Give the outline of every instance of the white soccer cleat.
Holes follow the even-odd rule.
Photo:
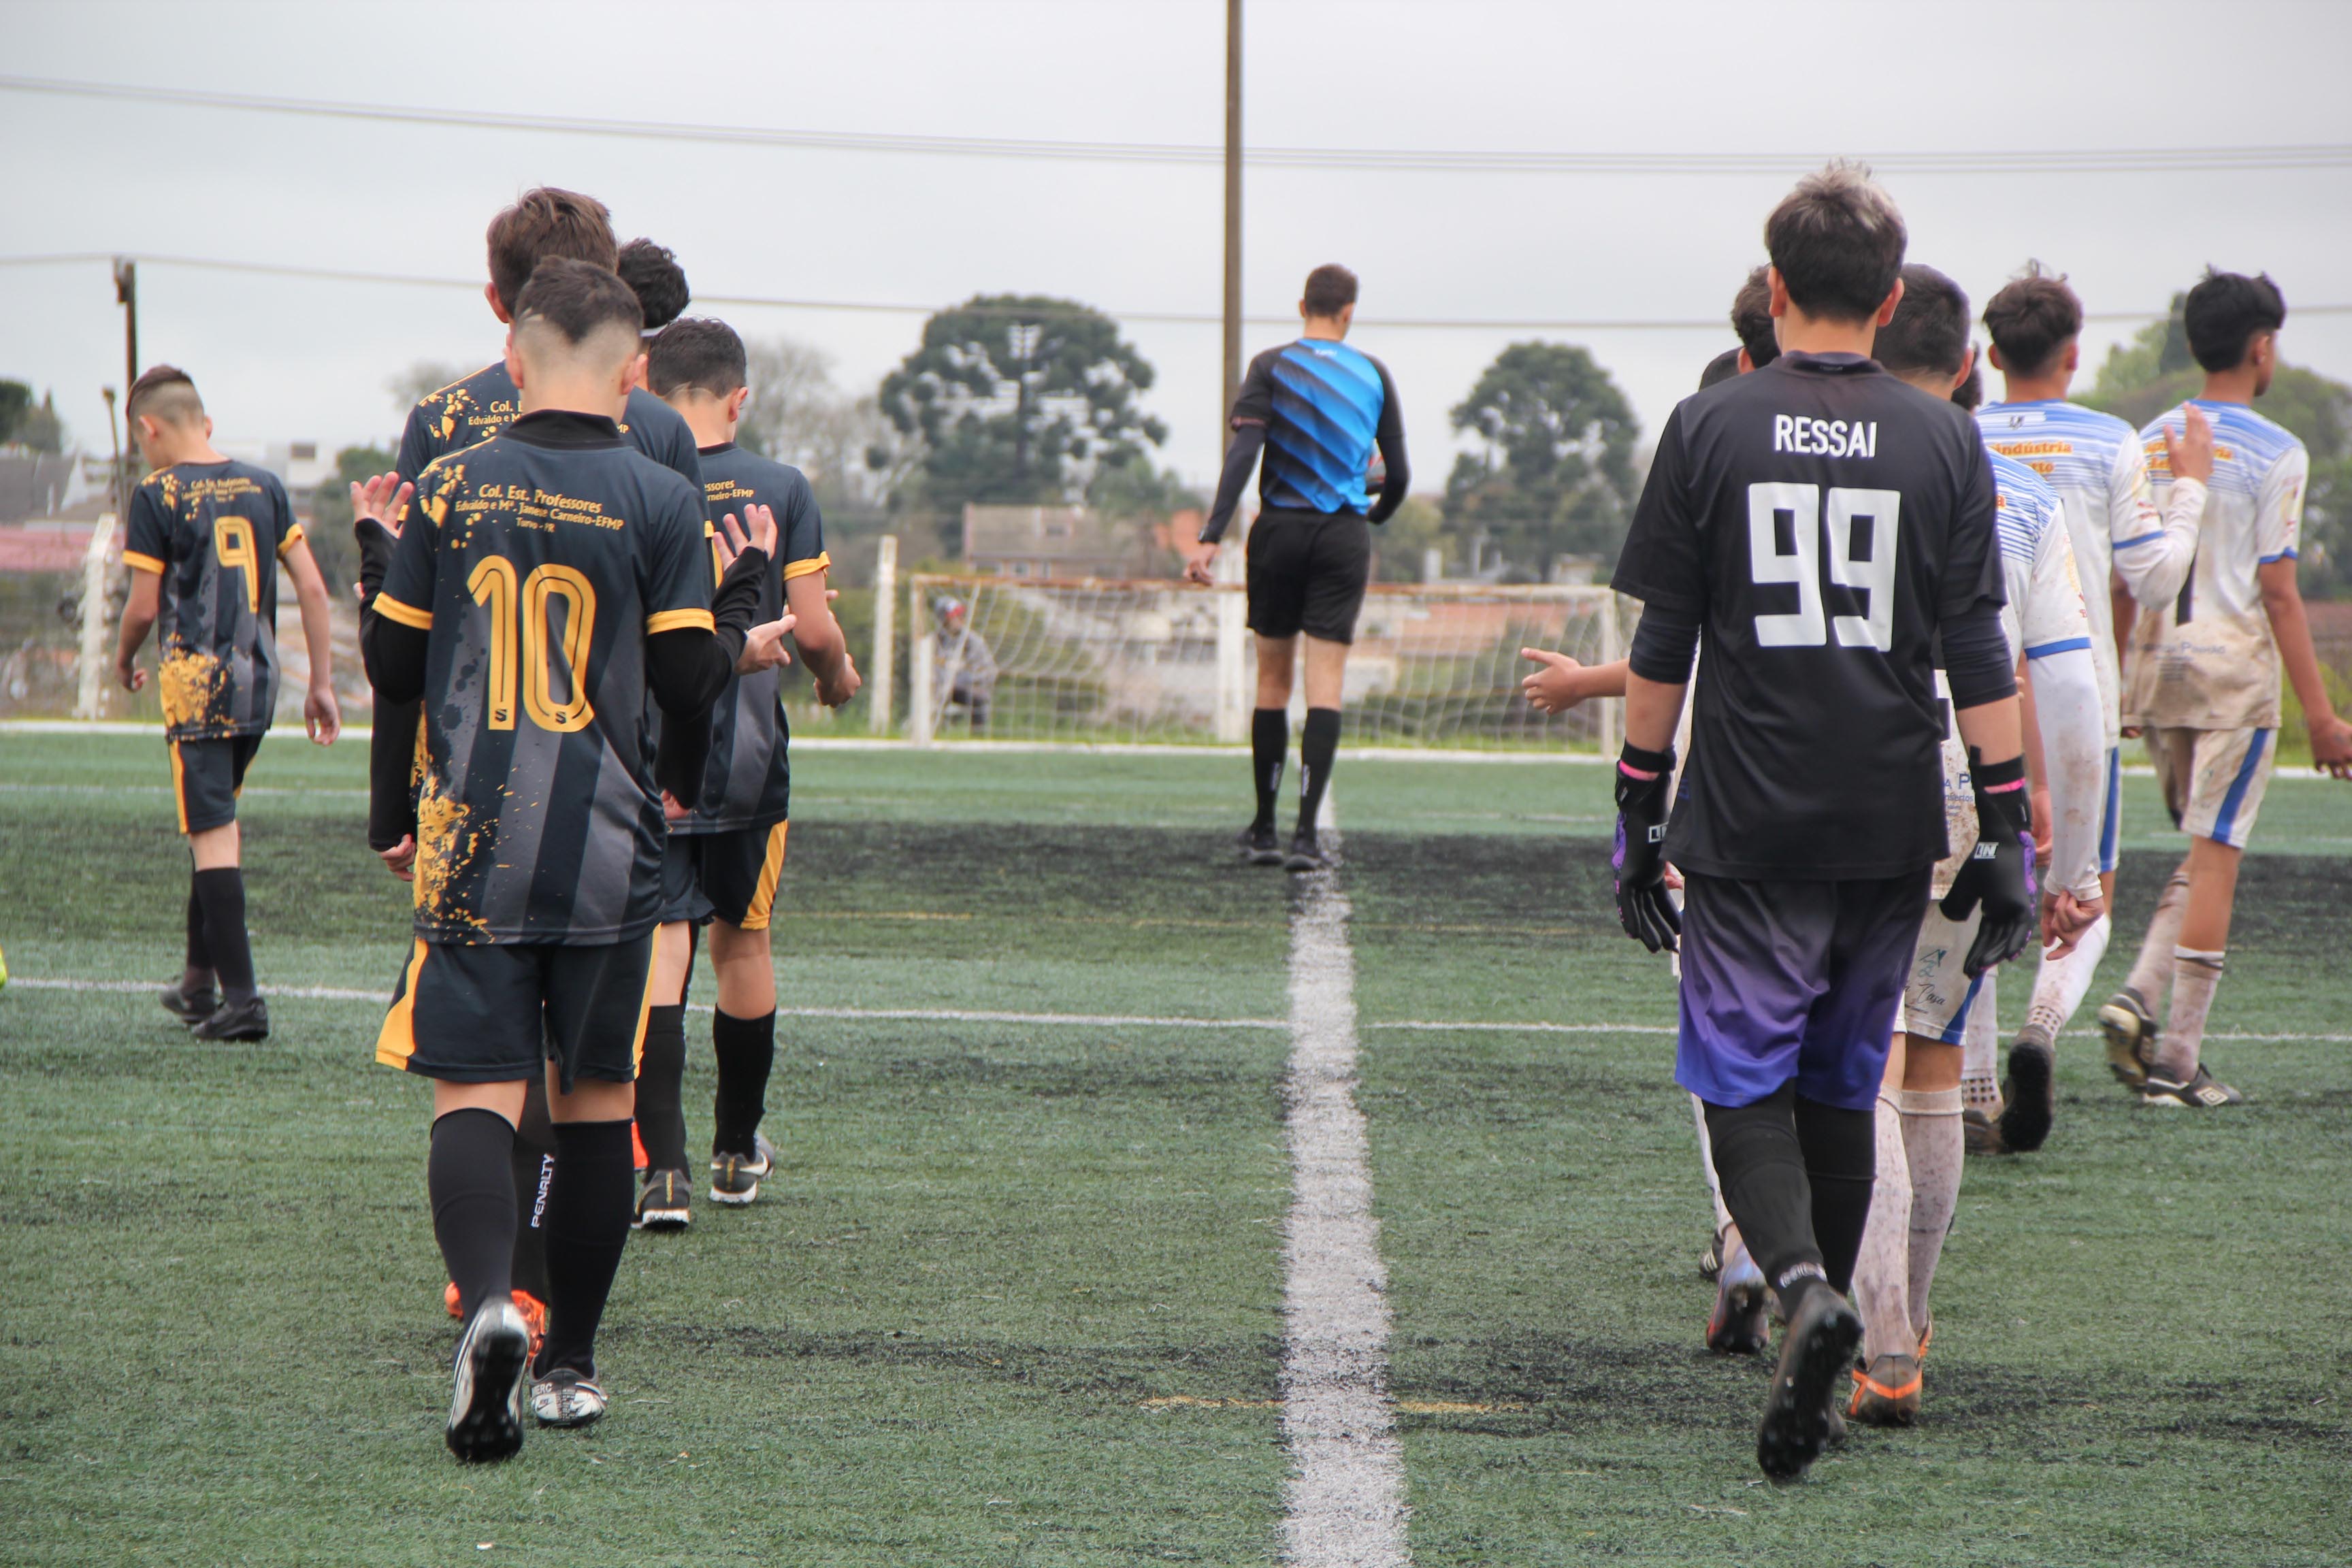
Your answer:
[[[533,1415],[542,1426],[574,1427],[589,1425],[600,1419],[607,1412],[608,1397],[599,1384],[568,1367],[559,1367],[544,1377],[532,1380],[530,1400]]]
[[[522,1439],[522,1393],[530,1349],[530,1329],[509,1295],[502,1294],[478,1307],[460,1342],[456,1359],[453,1394],[444,1437],[450,1451],[463,1462],[483,1462],[505,1459],[519,1451]]]

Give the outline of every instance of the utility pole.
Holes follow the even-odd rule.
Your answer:
[[[1220,432],[1217,458],[1222,465],[1227,418],[1237,394],[1242,373],[1242,119],[1243,0],[1227,0],[1223,215],[1223,353],[1221,399],[1215,428]]]
[[[118,303],[125,309],[126,390],[134,384],[140,372],[137,333],[137,282],[135,259],[117,257],[113,262],[113,278],[118,296]]]

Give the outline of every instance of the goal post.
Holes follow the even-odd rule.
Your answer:
[[[1078,743],[1231,743],[1244,739],[1256,680],[1255,640],[1245,632],[1244,588],[1235,581],[1204,587],[1171,580],[1046,580],[992,575],[917,574],[907,576],[910,702],[908,733],[923,744],[992,740]],[[1559,650],[1591,665],[1621,657],[1621,620],[1615,595],[1603,585],[1374,584],[1360,613],[1342,698],[1349,743],[1470,750],[1602,751],[1622,727],[1615,699],[1549,716],[1528,705],[1518,683],[1535,667],[1520,658],[1521,647]]]

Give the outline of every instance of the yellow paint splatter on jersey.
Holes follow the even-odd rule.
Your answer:
[[[163,651],[160,665],[159,690],[165,725],[173,728],[187,725],[228,725],[233,721],[225,708],[228,670],[220,658],[209,650],[173,647]]]
[[[452,888],[482,847],[483,828],[470,826],[469,808],[442,792],[428,772],[422,781],[417,801],[417,851],[414,869],[415,906],[444,925],[486,930],[478,915],[459,905]]]

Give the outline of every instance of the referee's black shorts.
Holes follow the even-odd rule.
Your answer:
[[[1369,523],[1363,515],[1350,511],[1330,513],[1270,509],[1262,512],[1249,533],[1246,548],[1246,584],[1249,628],[1262,637],[1281,639],[1305,635],[1341,644],[1350,643],[1371,568]]]

